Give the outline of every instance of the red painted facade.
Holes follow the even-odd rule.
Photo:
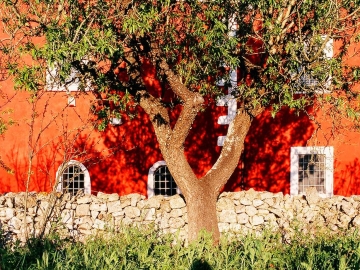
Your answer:
[[[103,192],[125,194],[134,193],[147,194],[147,182],[149,169],[162,158],[150,120],[139,107],[136,117],[131,120],[125,116],[122,125],[109,127],[105,132],[99,132],[93,129],[90,123],[93,118],[89,108],[94,97],[89,93],[71,92],[76,98],[76,107],[67,107],[68,95],[64,92],[46,92],[36,104],[29,101],[27,93],[14,91],[11,81],[0,82],[2,92],[6,95],[1,110],[14,109],[10,117],[18,123],[9,129],[1,139],[0,144],[2,161],[13,170],[11,174],[0,168],[0,193],[25,191],[27,179],[30,179],[28,187],[30,191],[52,191],[58,167],[66,160],[78,160],[86,166],[90,174],[92,193]],[[237,191],[251,188],[276,192],[290,193],[290,149],[294,146],[334,146],[334,177],[333,192],[337,195],[345,195],[360,194],[360,150],[359,133],[344,128],[337,136],[332,137],[332,127],[327,115],[316,113],[316,119],[321,125],[321,130],[315,130],[316,126],[305,114],[298,116],[286,109],[282,109],[274,119],[267,110],[254,120],[245,143],[245,149],[238,166],[223,190],[230,191]],[[217,143],[218,136],[226,135],[227,126],[216,124],[219,116],[227,114],[227,108],[213,105],[206,108],[205,112],[199,114],[186,141],[185,149],[190,165],[198,176],[204,175],[215,162],[221,150]],[[150,74],[143,78],[152,92],[159,92],[159,82]],[[31,115],[34,110],[36,115],[32,137],[28,137],[31,131]],[[29,154],[33,150],[31,171],[29,177]],[[360,58],[351,58],[352,63],[356,63]]]

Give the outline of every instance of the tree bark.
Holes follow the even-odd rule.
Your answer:
[[[216,204],[219,193],[234,171],[239,161],[239,159],[244,147],[244,141],[250,127],[252,116],[259,114],[261,110],[254,111],[249,113],[243,108],[239,109],[234,119],[229,126],[227,136],[218,159],[211,169],[205,176],[200,179],[197,178],[187,160],[184,151],[184,143],[192,124],[204,101],[203,97],[198,93],[190,91],[186,86],[182,84],[180,78],[174,74],[165,61],[162,61],[161,66],[174,93],[180,97],[183,102],[183,107],[174,128],[171,128],[169,115],[167,111],[158,100],[145,91],[139,93],[140,105],[150,117],[156,134],[163,157],[174,179],[185,198],[187,206],[188,216],[188,242],[197,241],[200,231],[205,230],[211,233],[215,244],[219,241],[220,235],[217,216]]]

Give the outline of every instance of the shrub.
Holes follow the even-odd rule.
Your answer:
[[[127,228],[120,232],[101,236],[95,236],[89,239],[85,243],[72,241],[53,236],[43,239],[31,239],[24,246],[16,245],[12,247],[6,246],[1,249],[1,269],[163,269],[179,270],[184,269],[304,269],[360,269],[360,244],[358,232],[346,232],[336,235],[320,235],[312,236],[298,233],[288,243],[284,243],[280,234],[265,232],[260,236],[251,235],[235,237],[231,240],[224,237],[218,246],[213,245],[209,235],[203,234],[200,241],[187,245],[180,241],[176,241],[176,236],[168,235],[159,237],[157,232],[153,230],[146,231],[135,228]]]

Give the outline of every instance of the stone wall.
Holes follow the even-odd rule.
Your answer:
[[[115,231],[126,225],[151,225],[163,232],[168,233],[179,232],[180,236],[185,237],[187,228],[187,212],[184,200],[178,195],[168,198],[157,196],[147,199],[138,193],[120,197],[116,194],[106,194],[98,192],[97,196],[91,195],[84,195],[70,196],[70,194],[59,194],[29,193],[27,197],[25,193],[10,193],[0,196],[0,223],[3,236],[2,241],[25,241],[26,235],[32,237],[46,234],[52,231],[65,235],[82,239],[86,236],[108,231]],[[360,227],[360,196],[345,197],[339,196],[323,199],[318,196],[315,190],[309,189],[306,195],[290,197],[281,193],[259,192],[252,190],[230,193],[221,193],[217,203],[218,218],[220,231],[233,233],[244,232],[258,233],[267,228],[276,230],[280,229],[285,235],[290,234],[295,230],[315,230],[326,229],[334,232],[353,227]]]

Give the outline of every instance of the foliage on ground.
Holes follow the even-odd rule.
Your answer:
[[[127,229],[107,237],[94,237],[83,243],[52,236],[44,239],[30,239],[25,246],[3,246],[0,250],[1,259],[0,264],[1,269],[360,269],[360,241],[358,232],[345,232],[335,235],[318,235],[314,237],[299,233],[288,242],[284,242],[280,233],[264,233],[260,236],[247,235],[235,238],[231,241],[223,239],[218,246],[214,246],[210,238],[205,236],[199,242],[189,245],[185,245],[180,241],[175,242],[173,236],[165,236],[159,237],[155,231],[141,231],[137,229]]]

